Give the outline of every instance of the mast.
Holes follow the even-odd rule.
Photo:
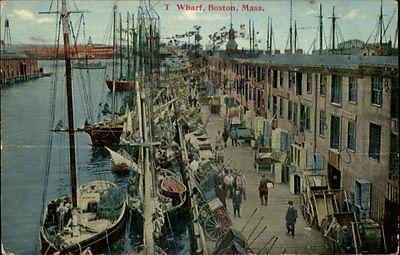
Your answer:
[[[252,40],[251,25],[251,21],[249,18],[249,35],[250,43],[249,48],[251,54],[252,46]]]
[[[289,35],[290,39],[289,37],[290,47],[290,54],[294,53],[293,52],[293,42],[292,38],[293,40],[292,31],[292,0],[290,0],[290,24]]]
[[[268,15],[267,29],[267,35],[266,39],[267,45],[267,51],[269,48],[269,21],[270,17]]]
[[[297,23],[295,20],[294,27],[294,53],[296,53],[297,45]]]
[[[69,44],[69,37],[68,18],[67,5],[66,0],[62,0],[62,11],[61,15],[62,19],[63,37],[64,43],[65,67],[66,67],[66,79],[67,101],[68,123],[69,142],[70,170],[70,176],[72,204],[75,209],[77,206],[77,189],[76,170],[75,147],[74,121],[73,114],[73,101],[72,97],[73,95],[72,91],[71,70],[71,64]]]
[[[134,82],[136,79],[136,75],[137,57],[137,46],[136,48],[137,41],[135,29],[134,14],[132,14],[132,48],[133,66],[133,78]]]
[[[333,5],[333,16],[331,17],[332,19],[332,53],[334,53],[335,47],[335,25],[337,17],[336,19],[335,14],[335,8]]]
[[[255,53],[255,36],[254,23],[254,19],[252,22],[252,39],[253,53]]]
[[[322,12],[322,4],[320,4],[320,12],[319,19],[320,23],[319,27],[320,29],[319,33],[320,37],[320,46],[319,53],[322,54],[323,46],[323,24],[322,17],[323,19]]]
[[[382,47],[383,35],[383,7],[382,0],[381,1],[380,11],[379,22],[379,34],[380,32],[379,46]]]
[[[127,62],[128,60],[127,65],[127,77],[129,80],[130,76],[130,70],[131,72],[130,67],[130,44],[129,37],[130,39],[129,28],[130,30],[129,25],[129,18],[130,16],[128,11],[127,13],[127,30],[126,28],[127,36]]]
[[[119,46],[119,51],[120,65],[119,80],[123,79],[122,78],[122,70],[123,72],[122,67],[122,20],[121,13],[119,13],[120,24],[119,29],[119,37],[120,41]]]
[[[271,16],[270,23],[270,33],[269,38],[270,36],[269,41],[269,49],[271,52],[272,54],[272,47],[273,33],[272,18]]]
[[[118,5],[114,4],[113,9],[113,50],[112,77],[112,120],[113,122],[115,119],[115,107],[116,109],[115,100],[115,73],[116,55],[116,16],[117,6]]]

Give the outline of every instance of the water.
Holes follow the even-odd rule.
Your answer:
[[[54,72],[53,77],[46,77],[18,84],[12,85],[1,90],[1,142],[2,146],[1,155],[1,192],[2,196],[1,205],[1,241],[11,251],[17,254],[38,254],[40,250],[39,239],[39,226],[42,213],[42,198],[45,175],[44,165],[45,153],[47,149],[46,143],[49,132],[47,125],[49,114],[51,84],[55,73],[58,74],[57,89],[55,124],[63,117],[66,124],[64,67],[60,61],[57,72],[52,71],[52,61],[41,61],[38,66],[43,67],[46,72]],[[90,103],[95,121],[102,107],[98,107],[99,103],[108,101],[110,106],[111,95],[105,84],[106,72],[111,74],[109,65],[107,70],[90,70],[89,74],[84,70],[73,70],[75,115],[75,127],[82,127],[87,117],[86,102]],[[103,149],[92,148],[90,138],[86,133],[77,133],[76,137],[78,177],[78,185],[94,180],[108,180],[120,185],[127,185],[127,176],[120,176],[111,171],[108,153]],[[55,198],[61,194],[70,194],[68,160],[68,134],[59,132],[53,135],[53,145],[47,192],[44,201]],[[111,254],[120,254],[127,247],[133,246],[140,242],[142,235],[138,222],[133,220],[130,232],[127,239],[123,238],[110,248]],[[174,233],[182,243],[188,243],[187,227]],[[117,95],[118,109],[125,104],[122,94]],[[89,92],[85,99],[81,84],[85,84],[86,90]]]

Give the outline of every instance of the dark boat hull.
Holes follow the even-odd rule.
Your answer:
[[[114,144],[119,143],[121,135],[122,135],[123,129],[122,127],[85,127],[84,130],[86,133],[90,135],[91,139],[93,145],[99,147]]]
[[[132,91],[134,89],[132,81],[115,81],[115,90],[116,92],[127,91]],[[108,87],[111,92],[113,89],[113,81],[111,80],[106,80],[107,87]]]
[[[58,251],[61,255],[64,254],[81,254],[86,248],[90,247],[90,249],[95,255],[103,251],[107,248],[108,244],[111,244],[115,241],[117,241],[125,229],[126,219],[129,214],[129,209],[126,207],[123,215],[119,222],[106,231],[104,231],[88,239],[74,245],[70,246],[63,250],[57,250],[52,244],[48,242],[47,238],[44,236],[43,227],[41,226],[40,234],[41,250],[41,254],[53,254]]]

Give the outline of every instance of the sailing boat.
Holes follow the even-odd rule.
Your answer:
[[[124,79],[122,73],[122,21],[120,16],[120,42],[119,49],[120,67],[120,71],[118,80],[115,79],[115,73],[116,57],[115,59],[116,53],[116,36],[115,38],[116,30],[116,11],[117,7],[115,4],[114,6],[113,30],[113,61],[112,66],[113,64],[112,80],[106,80],[106,84],[110,91],[114,92],[129,91],[133,90],[134,89],[133,82],[129,80]],[[129,31],[127,35],[129,39]],[[128,59],[129,57],[129,51],[128,53]]]
[[[101,252],[107,245],[116,240],[125,228],[125,222],[128,212],[123,193],[113,183],[106,181],[94,181],[83,185],[77,190],[75,148],[75,142],[71,72],[71,62],[69,50],[69,36],[67,4],[66,0],[62,0],[62,11],[61,13],[64,43],[66,76],[67,98],[69,145],[71,188],[72,194],[62,196],[49,202],[44,212],[40,227],[41,254],[53,254],[58,251],[61,254],[81,254],[86,248],[90,247],[92,252]]]

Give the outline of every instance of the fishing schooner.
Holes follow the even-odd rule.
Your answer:
[[[69,145],[71,195],[64,195],[50,201],[45,209],[41,222],[40,229],[41,254],[53,254],[57,252],[61,254],[81,254],[86,248],[90,247],[91,251],[97,252],[101,251],[118,238],[124,229],[126,217],[128,212],[125,200],[125,196],[113,183],[106,181],[94,181],[84,184],[77,190],[77,177],[75,153],[75,139],[74,120],[72,91],[73,91],[71,75],[71,62],[69,50],[69,34],[68,21],[67,0],[62,0],[62,9],[61,13],[65,56],[67,98]]]

